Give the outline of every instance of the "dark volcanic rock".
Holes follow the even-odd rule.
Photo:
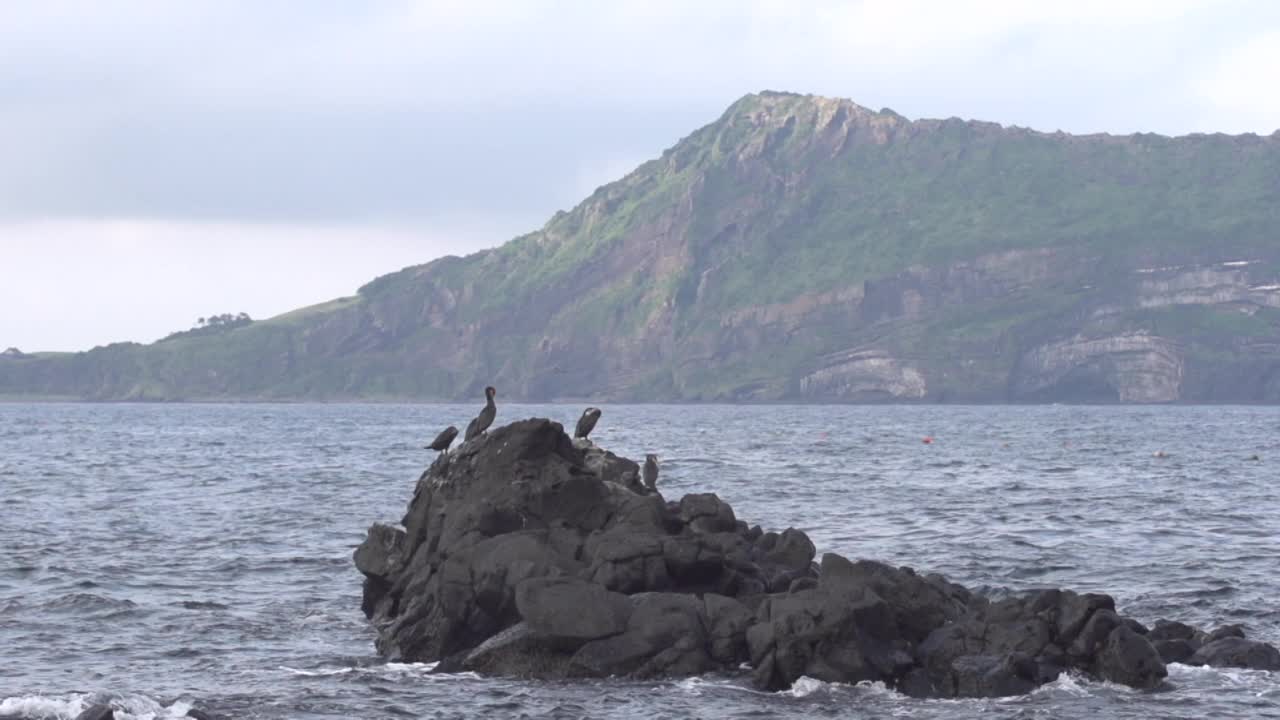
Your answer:
[[[618,634],[625,631],[632,609],[627,596],[607,590],[600,585],[578,579],[554,577],[529,579],[521,583],[516,594],[516,604],[520,615],[534,633],[546,638],[591,640]]]
[[[663,536],[650,532],[631,532],[623,530],[616,530],[611,532],[594,534],[587,539],[585,545],[585,557],[590,564],[586,575],[591,581],[611,590],[626,593],[663,590],[672,585],[664,552]]]
[[[1026,653],[1015,652],[1003,657],[987,656],[965,656],[953,662],[956,695],[963,697],[996,697],[1023,694],[1029,692],[1039,685],[1037,678],[1038,666]]]
[[[1236,624],[1232,624],[1217,628],[1209,633],[1205,642],[1209,643],[1226,638],[1237,638],[1244,639],[1245,637],[1243,626]]]
[[[90,707],[76,716],[75,720],[114,720],[115,715],[113,710],[109,705],[98,704]]]
[[[952,596],[952,590],[940,578],[928,579],[920,577],[910,568],[896,569],[878,562],[864,560],[852,563],[838,555],[828,554],[823,557],[820,572],[820,586],[853,590],[863,587],[874,592],[888,603],[891,609],[896,633],[914,645],[924,640],[934,629],[961,616],[965,610],[967,597]]]
[[[695,595],[679,593],[646,593],[633,596],[634,609],[625,632],[619,635],[587,643],[572,657],[572,671],[576,674],[594,677],[623,676],[637,677],[684,676],[703,673],[717,668],[709,653],[703,605]]]
[[[1232,667],[1275,671],[1280,669],[1280,652],[1273,646],[1260,642],[1250,641],[1238,636],[1228,636],[1205,644],[1186,663],[1190,665],[1206,665],[1214,667]]]
[[[370,528],[366,542],[359,547],[354,557],[355,567],[368,576],[386,578],[398,571],[404,562],[403,551],[405,532],[382,523],[377,523]]]
[[[767,598],[756,611],[756,623],[746,633],[757,686],[772,690],[785,689],[802,675],[833,682],[883,681],[893,684],[898,677],[910,669],[912,664],[908,643],[896,626],[894,611],[884,599],[868,586],[839,581],[828,583],[823,576],[816,588]]]
[[[1148,634],[1148,639],[1154,643],[1169,640],[1177,640],[1190,641],[1196,633],[1195,628],[1180,622],[1165,620],[1161,619],[1156,622],[1154,626]]]
[[[576,647],[576,643],[552,640],[538,635],[527,622],[521,622],[493,636],[461,658],[458,669],[490,675],[530,678],[560,678],[568,675],[568,659],[567,652]]]
[[[1126,625],[1122,625],[1110,633],[1104,647],[1097,660],[1098,675],[1104,679],[1138,688],[1150,689],[1158,686],[1168,674],[1165,664],[1158,652],[1145,638]]]
[[[684,496],[680,501],[680,519],[694,530],[701,533],[731,532],[737,529],[736,517],[731,507],[714,494],[695,494]]]
[[[638,494],[645,494],[650,492],[642,483],[639,465],[634,461],[620,457],[597,446],[590,439],[582,438],[573,440],[574,446],[583,451],[583,463],[588,470],[604,481],[620,485]]]
[[[1133,618],[1123,618],[1123,623],[1131,630],[1137,634],[1145,636],[1150,633],[1150,629],[1139,621]]]
[[[732,598],[708,593],[703,597],[705,620],[709,642],[709,652],[712,659],[726,668],[731,668],[747,657],[746,631],[754,621],[753,613],[742,603]]]
[[[1168,639],[1155,642],[1153,646],[1166,664],[1175,663],[1185,663],[1195,654],[1196,649],[1188,639]]]
[[[1246,667],[1280,668],[1280,655],[1271,646],[1244,640],[1241,628],[1228,626],[1208,635],[1189,626],[1162,621],[1150,629],[1119,614],[1110,596],[1048,589],[992,601],[936,575],[828,554],[816,565],[814,544],[798,529],[769,533],[738,519],[730,505],[714,494],[690,494],[673,503],[639,484],[637,465],[585,441],[574,442],[552,421],[533,419],[498,428],[439,457],[419,480],[402,526],[375,524],[353,558],[365,578],[363,608],[378,633],[377,648],[387,658],[440,663],[437,669],[534,678],[685,676],[751,664],[755,685],[772,690],[787,688],[803,675],[834,682],[877,681],[921,697],[1001,696],[1024,693],[1070,669],[1139,688],[1155,688],[1166,675],[1165,662],[1183,661]]]

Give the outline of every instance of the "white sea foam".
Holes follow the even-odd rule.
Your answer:
[[[300,677],[333,677],[351,674],[372,675],[392,678],[409,676],[441,681],[475,679],[481,679],[477,673],[431,674],[439,663],[386,663],[377,665],[361,666],[323,667],[312,669],[302,669],[285,666],[278,666],[278,670]]]
[[[71,720],[96,703],[106,703],[112,707],[117,720],[169,720],[186,717],[193,704],[185,700],[178,700],[167,706],[151,698],[139,695],[121,696],[93,696],[85,694],[69,694],[57,696],[34,695],[8,697],[0,701],[0,715],[13,715],[41,720]]]
[[[695,676],[680,680],[674,686],[683,691],[696,695],[700,695],[707,683],[700,677]]]
[[[890,688],[882,682],[861,681],[855,687],[863,696],[880,696],[898,698],[906,698],[902,694]]]
[[[1220,669],[1207,666],[1186,665],[1179,663],[1171,663],[1167,665],[1170,678],[1191,678],[1207,676],[1215,676],[1224,672]]]
[[[795,681],[790,689],[778,693],[782,695],[788,695],[798,698],[807,697],[820,692],[829,692],[837,688],[847,688],[855,687],[847,684],[825,682],[808,676],[802,676]],[[883,687],[883,683],[875,683],[863,682],[855,686],[861,689],[874,689],[876,685]]]
[[[707,677],[699,676],[693,676],[676,682],[675,687],[694,695],[699,695],[703,694],[704,689],[733,691],[758,695],[768,695],[772,693],[760,691],[736,681],[712,676]]]
[[[882,682],[862,681],[855,685],[822,681],[808,676],[803,676],[794,682],[791,688],[778,694],[801,698],[808,697],[818,693],[829,693],[837,691],[852,691],[865,698],[870,697],[888,697],[899,698],[904,696],[891,689]]]
[[[378,666],[388,671],[402,673],[406,673],[421,674],[430,673],[435,670],[439,663],[438,662],[426,663],[393,663]],[[472,673],[465,673],[461,675],[475,675]]]
[[[1062,672],[1054,681],[1044,684],[1032,691],[1031,695],[1054,694],[1066,694],[1081,697],[1091,695],[1090,686],[1094,683],[1083,676],[1069,672]]]
[[[806,697],[820,691],[826,690],[830,688],[830,684],[807,676],[802,676],[795,681],[790,689],[779,694],[789,695],[796,697]]]
[[[286,666],[279,666],[279,669],[290,674],[306,677],[324,677],[348,674],[356,671],[355,667],[333,668],[324,668],[313,670],[305,670],[293,668]]]
[[[1197,666],[1174,663],[1167,666],[1170,680],[1181,680],[1190,682],[1206,680],[1236,686],[1259,686],[1269,684],[1280,684],[1280,674],[1262,670],[1258,670],[1238,668],[1217,668],[1206,666]]]
[[[36,718],[73,718],[87,708],[86,696],[72,696],[68,698],[59,698],[34,695],[4,698],[0,703],[0,715],[15,715]]]

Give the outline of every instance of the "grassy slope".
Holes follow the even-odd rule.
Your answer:
[[[453,387],[474,381],[412,357],[451,339],[427,328],[409,329],[396,337],[397,347],[317,353],[312,333],[381,309],[414,304],[425,285],[464,296],[469,288],[485,288],[457,306],[455,323],[502,326],[480,348],[495,361],[526,354],[548,331],[637,336],[665,304],[675,305],[677,339],[715,344],[726,312],[855,285],[914,266],[934,266],[1012,248],[1071,247],[1118,267],[1274,255],[1280,223],[1280,142],[1277,138],[1196,136],[1172,139],[1153,135],[1071,137],[955,120],[909,122],[891,112],[870,113],[847,102],[769,93],[742,98],[721,117],[621,180],[601,188],[573,210],[557,214],[540,230],[465,258],[447,258],[376,279],[358,294],[211,337],[182,338],[144,348],[120,346],[59,360],[82,377],[69,385],[54,373],[43,381],[18,378],[0,391],[114,397],[340,397],[449,396]],[[1078,300],[1051,289],[1014,302],[958,307],[919,326],[898,329],[898,345],[922,356],[954,342],[1016,343],[1020,329],[1063,318]],[[772,382],[785,392],[788,374],[814,354],[831,351],[851,336],[815,333],[784,347],[721,367],[655,367],[636,382],[649,391],[688,397],[719,397],[744,384]],[[682,202],[691,209],[682,237],[691,260],[681,272],[654,278],[619,273],[582,285],[590,270]],[[1129,317],[1130,324],[1218,338],[1261,327],[1220,312],[1178,309]],[[847,116],[859,116],[858,126],[837,152],[820,140],[831,122]],[[710,269],[715,282],[699,284]]]

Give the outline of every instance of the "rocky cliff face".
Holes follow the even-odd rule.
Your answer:
[[[766,93],[744,97],[717,120],[531,234],[466,258],[446,258],[377,279],[352,297],[211,337],[177,339],[148,346],[119,345],[70,356],[0,356],[0,395],[68,396],[106,399],[289,398],[459,398],[496,382],[508,398],[538,400],[578,396],[617,400],[680,400],[1272,402],[1280,397],[1280,137],[1067,136],[951,119],[915,121],[838,99]]]
[[[802,531],[767,532],[738,518],[730,505],[711,493],[669,499],[637,482],[637,465],[585,441],[571,441],[557,423],[533,418],[494,430],[444,454],[422,475],[400,526],[375,524],[353,558],[365,577],[363,608],[378,632],[377,649],[390,659],[441,663],[437,669],[540,678],[674,677],[747,669],[759,689],[783,690],[803,676],[839,683],[877,682],[918,697],[979,697],[1023,694],[1069,670],[1139,688],[1158,688],[1166,676],[1166,662],[1280,670],[1280,652],[1270,645],[1246,640],[1238,625],[1205,633],[1180,623],[1158,622],[1153,629],[1119,614],[1111,596],[1048,589],[993,601],[936,575],[828,554],[815,564],[815,547]]]
[[[1088,388],[1099,390],[1101,397],[1115,396],[1123,402],[1159,403],[1176,401],[1182,396],[1183,358],[1176,345],[1168,340],[1142,333],[1109,336],[1095,339],[1075,338],[1039,346],[1024,354],[1015,373],[1015,393],[1030,397],[1068,383],[1077,383],[1082,393]]]

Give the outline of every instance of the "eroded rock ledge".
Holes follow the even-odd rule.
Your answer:
[[[365,579],[363,609],[378,631],[377,649],[387,659],[441,663],[439,669],[536,678],[684,676],[750,667],[755,686],[771,690],[787,688],[802,675],[833,682],[877,681],[917,697],[966,697],[1022,694],[1070,669],[1138,688],[1156,688],[1166,676],[1166,661],[1280,670],[1280,652],[1270,645],[1247,640],[1236,625],[1205,633],[1180,623],[1157,622],[1153,629],[1118,614],[1111,596],[1048,589],[994,602],[936,575],[828,554],[815,564],[815,547],[802,531],[766,532],[738,519],[730,506],[713,494],[691,494],[674,503],[644,489],[635,463],[568,437],[558,423],[534,418],[499,428],[440,457],[420,478],[401,528],[375,523],[354,558]]]

